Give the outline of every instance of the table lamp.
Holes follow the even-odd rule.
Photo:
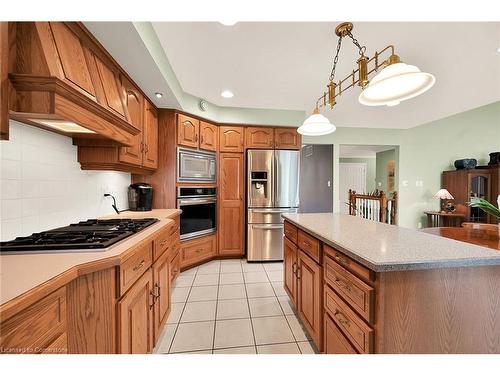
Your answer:
[[[450,192],[446,189],[440,189],[434,196],[435,199],[440,199],[442,202],[441,208],[441,212],[445,212],[450,211],[445,209],[447,206],[448,200],[451,200],[455,198],[449,193]]]

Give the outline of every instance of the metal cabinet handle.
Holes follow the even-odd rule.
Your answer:
[[[301,278],[301,268],[297,266],[296,268],[296,272],[295,273],[298,280],[302,279]]]
[[[204,141],[203,136],[202,134],[200,137],[200,142],[202,145]]]
[[[199,135],[195,134],[195,138],[194,141],[197,142],[198,140],[198,136]]]
[[[342,325],[345,326],[350,327],[350,322],[348,318],[340,311],[337,309],[336,308],[334,315]]]
[[[292,273],[296,274],[297,268],[297,264],[295,261],[292,265]]]
[[[145,147],[144,153],[148,153],[149,149],[148,145],[146,144],[144,144],[144,149]]]
[[[345,259],[337,255],[334,256],[334,257],[336,261],[342,264],[347,265],[350,263]]]
[[[157,282],[156,284],[155,282],[153,290],[152,289],[151,293],[156,301],[160,296],[160,286]]]
[[[133,268],[133,271],[137,271],[143,267],[145,263],[145,260],[142,260],[140,263]]]

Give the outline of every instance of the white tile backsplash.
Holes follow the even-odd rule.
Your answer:
[[[72,145],[71,138],[16,122],[10,121],[10,141],[0,141],[0,240],[5,241],[21,236],[65,225],[77,221],[114,213],[111,204],[111,199],[102,197],[105,191],[115,195],[119,209],[128,209],[127,188],[131,181],[131,174],[122,172],[92,171],[82,171],[77,160],[77,147]]]

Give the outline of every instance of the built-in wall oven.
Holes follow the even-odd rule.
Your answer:
[[[212,152],[195,150],[179,147],[177,150],[177,182],[184,182],[216,183],[216,153]]]
[[[182,210],[180,217],[180,236],[181,240],[187,239],[212,233],[216,231],[217,208],[216,187],[190,187],[178,187],[177,192],[177,208]]]

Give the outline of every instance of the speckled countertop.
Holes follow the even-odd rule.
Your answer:
[[[171,219],[181,212],[177,209],[156,209],[148,212],[136,212],[126,211],[118,215],[112,215],[101,217],[106,219],[115,218],[159,218],[158,222],[135,234],[111,246],[104,251],[97,251],[87,250],[82,252],[60,251],[62,252],[42,253],[0,254],[0,306],[5,303],[40,285],[45,283],[70,270],[90,262],[101,261],[109,258],[118,256],[173,221]]]
[[[283,217],[305,231],[324,242],[336,248],[371,269],[377,272],[475,266],[488,265],[500,265],[500,251],[494,250],[479,246],[413,230],[380,223],[348,215],[329,213],[322,213],[312,214],[307,213],[303,214],[282,214]]]

